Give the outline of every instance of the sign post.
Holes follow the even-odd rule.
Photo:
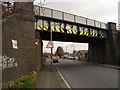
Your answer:
[[[51,50],[50,59],[51,57],[51,70],[53,70],[53,66],[52,57],[52,50],[54,47],[52,41],[49,41],[46,47],[46,48],[50,48]]]
[[[53,71],[53,65],[52,56],[51,59],[51,71]],[[52,38],[52,28],[51,30],[51,36],[50,34],[51,37],[51,41],[53,46]],[[53,47],[51,49],[51,56],[52,54],[53,48],[52,50]]]
[[[51,28],[50,37],[51,41],[49,41],[46,47],[47,48],[51,48],[51,58],[50,56],[51,60],[51,72],[53,69],[53,65],[52,56],[53,48],[54,48],[52,40],[52,30]]]

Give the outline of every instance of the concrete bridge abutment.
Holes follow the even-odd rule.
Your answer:
[[[120,42],[120,33],[117,29],[116,31],[116,23],[109,22],[108,25],[108,37],[107,39],[95,40],[89,43],[89,48],[88,57],[88,61],[91,62],[103,64],[109,64],[118,65],[120,59],[119,54],[120,56],[120,48],[119,50]]]

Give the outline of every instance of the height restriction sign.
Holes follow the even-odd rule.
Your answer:
[[[50,41],[49,41],[46,47],[47,48],[54,48],[53,43]]]
[[[67,27],[65,27],[67,31],[68,31],[72,28],[68,25],[65,26]]]

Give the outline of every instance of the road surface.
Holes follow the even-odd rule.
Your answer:
[[[61,60],[60,59],[59,63],[55,64],[58,69],[62,74],[67,82],[68,82],[72,89],[73,88],[118,88],[118,70],[110,68],[100,66],[95,64],[75,61]]]

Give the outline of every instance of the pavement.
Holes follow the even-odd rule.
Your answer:
[[[118,66],[111,65],[105,64],[101,64],[93,63],[100,66],[105,67],[116,69],[120,70],[120,67]],[[85,62],[84,61],[72,60],[70,60],[69,61],[71,61],[81,62]],[[67,59],[63,59],[64,61],[68,61]]]
[[[37,81],[36,82],[37,88],[62,88],[57,76],[55,71],[54,70],[52,71],[50,67],[50,62],[51,61],[47,60],[44,66],[40,72],[38,74]]]
[[[98,64],[101,66],[111,68],[120,70],[120,67],[111,65],[105,64]]]

